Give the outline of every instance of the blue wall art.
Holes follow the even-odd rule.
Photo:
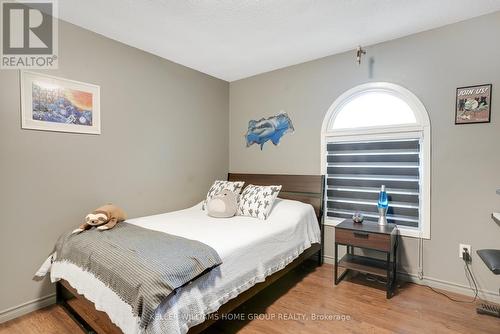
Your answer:
[[[250,120],[248,126],[248,130],[246,134],[246,143],[247,147],[256,144],[260,145],[261,150],[266,142],[270,140],[274,145],[278,145],[282,136],[287,133],[294,133],[294,128],[290,119],[287,113],[280,113],[280,114],[266,118],[262,118],[259,120]]]

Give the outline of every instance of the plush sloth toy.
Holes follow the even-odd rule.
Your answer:
[[[85,217],[85,222],[79,228],[74,230],[72,233],[79,233],[83,231],[91,228],[95,226],[99,231],[108,230],[114,227],[118,223],[123,221],[127,219],[126,213],[120,208],[116,206],[111,204],[107,204],[96,209],[90,214]]]

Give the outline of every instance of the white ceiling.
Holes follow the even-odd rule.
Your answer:
[[[261,73],[352,49],[359,45],[368,45],[396,38],[500,10],[500,0],[61,0],[59,4],[59,12],[62,19],[103,35],[186,66],[228,81],[232,81]]]

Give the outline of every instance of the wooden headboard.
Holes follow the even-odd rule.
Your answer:
[[[279,194],[280,198],[295,200],[310,204],[314,207],[319,223],[321,223],[323,216],[323,204],[324,178],[320,175],[293,175],[271,174],[254,174],[228,173],[228,181],[245,181],[245,186],[249,184],[260,185],[282,185],[282,189]]]

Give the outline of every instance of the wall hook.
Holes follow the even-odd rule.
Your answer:
[[[366,50],[364,49],[360,46],[358,46],[356,54],[356,59],[359,66],[361,64],[361,60],[362,56],[366,54]]]

